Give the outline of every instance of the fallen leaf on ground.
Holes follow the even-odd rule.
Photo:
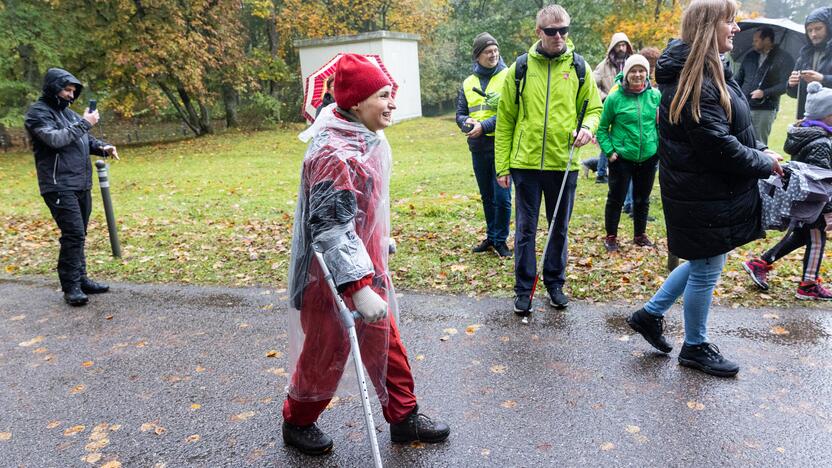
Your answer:
[[[456,335],[458,332],[459,331],[455,328],[447,328],[443,330],[443,334],[444,333],[448,335]]]
[[[335,407],[340,401],[340,397],[336,396],[332,398],[326,407],[326,409],[331,409]]]
[[[410,444],[411,449],[412,448],[417,449],[423,449],[425,448],[425,444],[419,441],[415,441]]]
[[[40,354],[42,354],[48,352],[48,348],[44,347],[39,347],[33,351],[33,353]]]
[[[785,453],[785,449],[782,447],[778,447],[777,446],[776,451],[782,454],[783,453]]]
[[[79,384],[75,386],[69,391],[69,393],[75,395],[73,394],[83,393],[86,389],[86,385],[82,384]]]
[[[698,402],[692,401],[688,401],[687,404],[688,408],[692,409],[693,410],[700,411],[704,409],[704,404]]]
[[[19,343],[20,348],[21,347],[29,347],[35,344],[42,342],[45,338],[44,336],[37,336],[29,340]]]
[[[628,425],[626,428],[626,431],[631,434],[635,434],[640,432],[640,428],[637,426],[632,425]]]
[[[102,438],[102,439],[94,441],[89,443],[85,446],[85,450],[89,452],[96,452],[101,449],[109,445],[110,441],[106,438]]]
[[[450,338],[450,336],[446,335],[444,335],[440,337],[440,341],[448,341]]]
[[[64,436],[71,436],[84,431],[86,426],[82,425],[76,425],[66,429],[63,433]]]
[[[268,372],[279,377],[287,377],[288,375],[284,368],[271,368],[266,370]]]
[[[27,316],[25,315],[19,315],[12,317],[8,320],[13,321],[17,321],[22,320]]]
[[[517,402],[513,400],[507,400],[502,403],[501,404],[500,406],[507,409],[511,409],[516,407],[517,406]]]
[[[504,365],[498,364],[497,365],[493,365],[490,369],[492,373],[498,374],[502,374],[506,372],[507,367]]]
[[[615,448],[615,446],[613,443],[609,442],[604,442],[606,443],[601,444],[600,449],[603,451],[609,451]]]
[[[121,468],[122,464],[118,461],[116,460],[112,460],[108,462],[101,466],[101,468]]]
[[[266,353],[266,357],[273,358],[278,358],[282,357],[283,354],[280,352],[276,350],[271,350]]]
[[[780,318],[779,315],[775,314],[765,314],[764,313],[763,318],[770,319],[778,319]]]
[[[199,365],[195,368],[195,371],[199,373],[206,371],[206,368]]]
[[[151,431],[158,435],[162,435],[167,431],[165,427],[160,426],[155,422],[151,422],[145,423],[140,426],[140,432],[147,432]]]
[[[201,408],[201,404],[195,403],[194,403],[190,405],[191,410],[197,410]]]
[[[425,360],[425,356],[422,354],[417,354],[415,358],[416,361],[423,361]]]
[[[102,457],[102,453],[92,453],[80,458],[82,459],[81,460],[87,463],[92,464],[96,463],[100,461]]]
[[[11,439],[12,435],[12,433],[10,432],[0,432],[0,441],[7,441]]]
[[[187,443],[191,443],[199,441],[201,438],[202,437],[198,434],[194,434],[187,437],[186,440]]]
[[[47,428],[49,429],[53,429],[61,425],[61,422],[59,421],[52,421],[47,424]]]
[[[474,324],[467,327],[466,328],[465,333],[468,335],[473,335],[483,326],[480,324]]]
[[[255,411],[247,411],[235,415],[231,417],[231,420],[236,422],[245,421],[255,415]]]
[[[91,361],[86,361],[82,363],[82,367],[89,368],[87,367],[92,367],[94,364],[94,362],[90,360]]]
[[[776,335],[788,335],[790,332],[783,327],[781,326],[775,326],[769,331],[772,333]]]

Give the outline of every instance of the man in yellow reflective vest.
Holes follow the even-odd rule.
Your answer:
[[[494,156],[494,133],[496,126],[496,116],[500,90],[507,75],[507,68],[500,56],[498,43],[489,33],[483,32],[473,40],[473,73],[464,80],[457,99],[456,122],[466,135],[472,156],[473,168],[481,196],[486,224],[486,238],[471,250],[476,253],[494,250],[501,257],[511,257],[511,252],[506,243],[511,215],[511,190],[497,184]]]

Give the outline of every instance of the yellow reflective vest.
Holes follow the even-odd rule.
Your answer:
[[[477,74],[472,74],[465,79],[463,83],[463,89],[468,105],[468,116],[480,122],[481,122],[497,114],[497,108],[493,108],[486,103],[486,98],[473,91],[473,87],[480,87],[480,78]],[[499,93],[502,88],[505,79],[507,75],[508,69],[504,69],[492,76],[489,81],[487,87],[484,91],[487,94],[491,92]],[[493,132],[486,135],[493,136]]]

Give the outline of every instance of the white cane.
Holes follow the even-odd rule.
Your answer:
[[[374,422],[367,388],[355,325],[355,320],[362,318],[358,312],[350,311],[339,294],[331,274],[320,252],[314,251],[315,256],[338,306],[342,322],[348,330],[351,348],[351,354],[353,359],[361,393],[361,398],[368,437],[370,441],[375,467],[382,468],[382,465]]]

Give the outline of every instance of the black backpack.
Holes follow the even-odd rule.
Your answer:
[[[525,78],[528,67],[528,53],[524,53],[516,59],[515,70],[515,83],[516,89],[515,100],[515,104],[519,104],[519,100],[525,87],[526,82]],[[579,54],[573,51],[572,56],[573,60],[572,64],[576,71],[579,81],[579,92],[584,84],[586,77],[586,63],[584,58]],[[581,107],[576,105],[576,109]]]

